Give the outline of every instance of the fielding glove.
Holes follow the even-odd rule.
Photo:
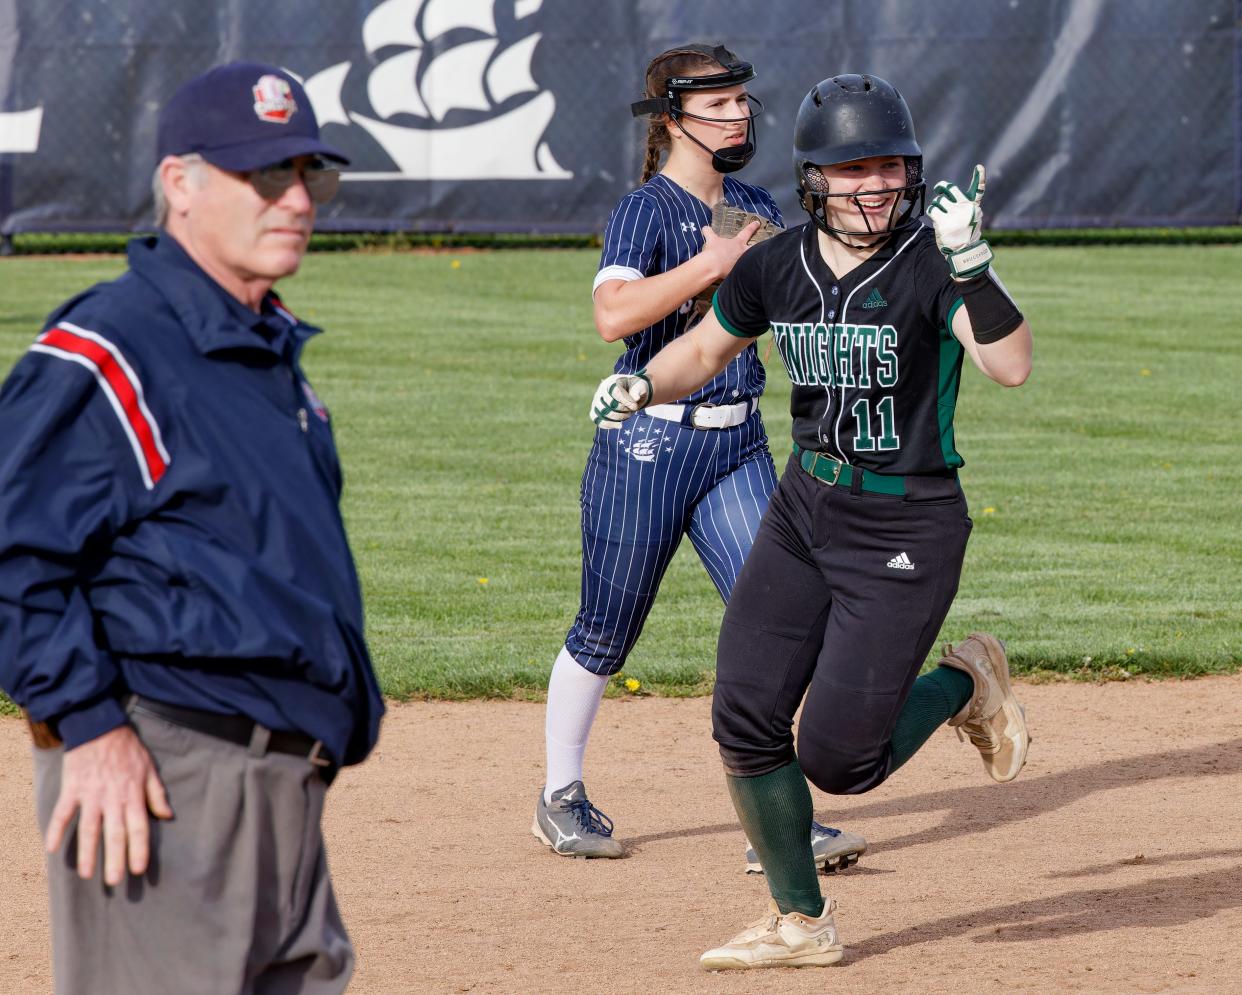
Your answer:
[[[652,395],[651,381],[643,372],[631,375],[615,374],[606,378],[599,384],[590,408],[590,417],[593,423],[602,429],[614,429],[649,403]]]
[[[768,239],[785,231],[770,219],[728,204],[722,199],[713,206],[710,228],[722,238],[736,238],[747,225],[756,221],[761,222],[758,228],[747,241],[748,246]],[[722,281],[718,280],[704,288],[694,299],[693,310],[696,317],[702,317],[711,307],[712,300]]]
[[[944,180],[936,184],[933,190],[933,199],[926,212],[933,225],[938,246],[946,258],[954,279],[966,280],[979,275],[987,270],[994,256],[987,242],[981,238],[982,211],[981,206],[985,188],[985,173],[983,165],[976,165],[969,188],[964,192],[955,184]]]

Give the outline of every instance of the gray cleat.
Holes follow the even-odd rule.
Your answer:
[[[542,789],[539,794],[535,816],[531,829],[532,833],[557,854],[580,858],[618,858],[625,854],[621,844],[612,838],[613,824],[607,817],[590,803],[582,781],[575,781],[567,786],[552,793],[550,803],[545,805]]]
[[[858,834],[824,826],[812,820],[811,827],[811,842],[816,868],[826,873],[843,870],[854,864],[867,848],[867,841]],[[746,873],[764,873],[755,849],[748,844]]]

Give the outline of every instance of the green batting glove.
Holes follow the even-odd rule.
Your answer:
[[[602,429],[614,429],[649,403],[652,395],[651,380],[641,371],[635,375],[614,374],[601,381],[590,406],[590,418],[595,425]]]
[[[933,187],[933,199],[926,212],[932,223],[938,246],[948,262],[953,278],[964,281],[984,273],[993,259],[993,254],[987,242],[981,238],[982,218],[981,205],[985,189],[985,167],[980,164],[975,167],[970,185],[965,192],[953,182],[942,181]]]

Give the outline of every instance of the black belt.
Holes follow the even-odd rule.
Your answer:
[[[300,733],[272,730],[243,715],[221,714],[172,705],[134,694],[128,697],[127,705],[175,724],[244,747],[260,746],[259,755],[272,752],[302,757],[317,768],[326,781],[331,782],[336,772],[336,766],[320,741]],[[266,732],[266,744],[262,742]]]

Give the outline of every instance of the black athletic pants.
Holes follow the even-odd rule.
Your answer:
[[[898,714],[955,598],[971,522],[956,478],[908,478],[905,497],[869,493],[819,482],[790,459],[726,608],[718,649],[712,725],[728,774],[757,777],[794,761],[793,718],[804,698],[796,756],[807,778],[820,789],[833,794],[860,794],[880,784],[890,773],[890,741]]]

